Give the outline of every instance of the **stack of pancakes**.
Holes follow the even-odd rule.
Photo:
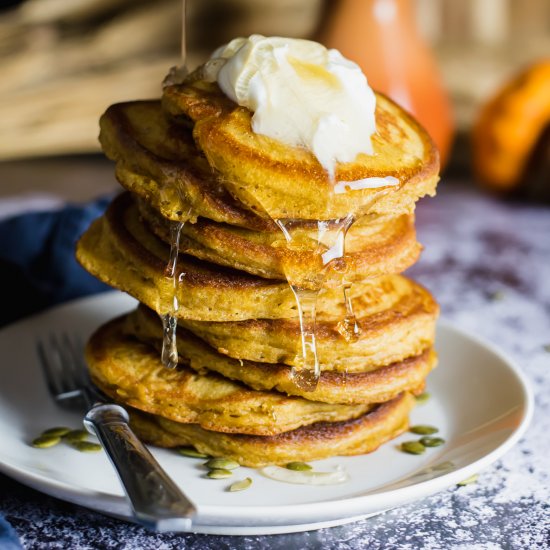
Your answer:
[[[94,222],[78,243],[77,258],[86,269],[106,283],[135,297],[140,303],[138,309],[101,327],[89,341],[86,354],[92,379],[105,393],[131,410],[134,429],[147,442],[166,447],[192,445],[205,454],[232,458],[244,465],[255,466],[369,452],[406,429],[415,394],[423,390],[426,377],[437,361],[432,347],[438,307],[427,290],[399,274],[415,262],[421,250],[415,235],[413,212],[416,199],[435,190],[438,168],[437,152],[428,136],[403,110],[383,96],[377,95],[377,132],[372,139],[375,155],[359,155],[354,163],[337,166],[338,192],[312,154],[251,132],[251,112],[227,99],[216,85],[192,77],[184,83],[165,88],[162,100],[125,103],[111,106],[102,117],[100,140],[107,156],[116,161],[116,176],[127,192],[115,199],[104,216]],[[295,295],[288,282],[290,272],[294,290],[320,291],[316,306],[315,340],[321,373],[314,387],[298,383],[295,374],[304,368],[299,314]],[[319,239],[319,221],[343,219],[354,219],[345,239],[344,255],[326,263],[322,259],[329,246]],[[176,319],[177,368],[167,368],[160,352],[170,333],[170,320]],[[340,183],[387,177],[399,179],[399,185],[359,189]],[[343,322],[349,314],[342,289],[345,283],[358,327],[352,338]],[[292,239],[287,241],[276,220],[292,220]]]

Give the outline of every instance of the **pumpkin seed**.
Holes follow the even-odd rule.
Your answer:
[[[100,444],[88,441],[84,441],[80,440],[81,441],[74,441],[70,443],[73,448],[81,452],[96,452],[101,450],[102,448]]]
[[[501,301],[505,298],[505,294],[502,290],[498,290],[493,292],[489,295],[489,297],[490,301],[495,302]]]
[[[313,469],[312,466],[306,463],[297,461],[287,463],[286,468],[293,471],[309,471]]]
[[[479,475],[480,474],[475,474],[456,484],[459,486],[464,486],[475,483],[477,482]]]
[[[211,470],[223,469],[221,470],[233,470],[240,467],[239,463],[231,459],[228,459],[221,457],[217,458],[212,458],[203,464]]]
[[[422,437],[419,441],[420,443],[426,447],[437,447],[442,445],[446,442],[443,438],[437,437],[433,437],[425,436],[427,437]]]
[[[32,446],[36,448],[47,448],[52,447],[58,444],[61,440],[60,436],[44,434],[32,440]]]
[[[210,456],[209,455],[202,453],[198,451],[193,447],[181,447],[177,449],[177,451],[181,455],[193,458],[207,458]]]
[[[42,432],[42,435],[48,435],[62,437],[71,432],[71,428],[65,427],[54,427],[46,430]]]
[[[222,479],[230,477],[233,475],[231,471],[226,469],[219,468],[217,469],[213,469],[209,471],[205,476],[211,479]]]
[[[417,425],[409,428],[409,431],[415,434],[424,435],[428,435],[436,433],[439,431],[438,428],[432,426],[426,425]]]
[[[82,428],[78,430],[70,430],[67,434],[63,436],[63,440],[70,444],[77,442],[84,441],[88,438],[88,432]]]
[[[421,442],[417,441],[408,441],[402,443],[400,447],[402,451],[411,454],[421,454],[425,452],[425,446]]]
[[[431,396],[429,392],[424,392],[420,394],[416,396],[415,396],[417,403],[423,403],[427,402],[430,398]]]
[[[235,482],[227,489],[231,492],[235,492],[244,490],[250,487],[252,483],[252,479],[250,478],[244,478],[246,479]]]

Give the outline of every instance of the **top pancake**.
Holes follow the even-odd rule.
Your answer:
[[[316,158],[307,150],[290,146],[266,136],[253,133],[251,126],[252,113],[248,109],[238,106],[223,94],[216,84],[190,79],[186,83],[165,88],[163,96],[163,109],[185,124],[194,121],[193,136],[198,147],[205,155],[210,165],[222,175],[221,183],[238,199],[261,216],[277,219],[337,219],[353,214],[356,218],[366,214],[411,213],[416,200],[426,194],[433,194],[438,178],[439,161],[437,150],[430,138],[420,125],[401,108],[383,95],[377,93],[376,118],[377,132],[372,136],[373,155],[359,154],[354,162],[336,165],[336,182],[351,182],[368,178],[392,176],[399,180],[399,185],[373,189],[360,189],[334,194],[334,184]]]
[[[161,213],[165,218],[176,221],[195,221],[198,216],[216,221],[257,230],[277,229],[271,220],[261,218],[238,201],[217,181],[215,174],[193,142],[191,130],[170,120],[161,110],[160,100],[127,102],[111,105],[101,117],[99,140],[106,155],[116,162],[116,176],[121,185],[139,196]]]

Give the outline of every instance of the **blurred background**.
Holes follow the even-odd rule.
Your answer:
[[[416,114],[436,140],[448,171],[470,171],[473,162],[478,179],[497,189],[517,188],[534,156],[548,182],[548,151],[547,140],[550,96],[550,2],[544,0],[300,0],[187,0],[187,64],[190,69],[205,60],[214,48],[236,36],[256,33],[320,39],[362,65],[373,87],[383,90]],[[81,170],[77,184],[69,167],[79,169],[86,160],[72,155],[98,154],[98,118],[108,105],[117,101],[159,96],[161,82],[170,67],[180,62],[182,31],[182,0],[11,0],[0,10],[0,121],[0,184],[4,199],[15,190],[47,191],[55,184],[68,198],[93,196],[115,184],[109,169],[95,173],[91,182]],[[543,68],[535,71],[536,83],[514,95],[505,97],[495,108],[491,103],[507,83],[516,92],[527,79],[523,69],[540,60]],[[503,124],[523,126],[527,115],[528,128],[511,143],[502,143],[498,133]],[[471,139],[492,144],[475,159],[469,146]],[[501,158],[512,158],[508,168],[502,166]],[[57,160],[63,156],[63,171],[59,172]],[[45,167],[37,179],[36,166]],[[517,140],[527,144],[517,150]],[[510,115],[503,122],[503,110]]]

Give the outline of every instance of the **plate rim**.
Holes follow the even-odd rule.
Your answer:
[[[327,521],[311,522],[307,518],[325,511],[328,502],[338,503],[338,514],[330,516],[336,521],[343,520],[352,516],[361,517],[369,515],[369,503],[374,500],[381,511],[424,497],[451,486],[482,470],[508,452],[526,432],[534,414],[534,394],[529,381],[515,360],[506,354],[499,346],[440,317],[436,326],[473,342],[491,353],[514,375],[516,384],[520,388],[524,404],[521,421],[512,433],[499,445],[491,451],[463,467],[433,478],[417,482],[412,485],[379,492],[308,503],[270,506],[249,506],[199,505],[199,516],[216,518],[216,522],[227,520],[234,522],[236,517],[246,516],[248,522],[254,522],[270,516],[271,522],[249,527],[258,531],[264,528],[281,526],[281,520],[288,526],[306,524],[311,528],[317,524],[327,523]],[[130,513],[129,503],[124,496],[89,489],[85,487],[78,488],[71,484],[19,468],[0,456],[0,472],[34,489],[57,498],[68,500],[63,495],[96,500],[118,507],[127,506]],[[41,317],[47,317],[53,313],[66,308],[72,309],[111,295],[117,295],[126,298],[130,307],[135,299],[119,291],[111,290],[104,292],[71,300],[16,321],[0,329],[0,335],[28,324],[39,322]],[[221,528],[225,526],[199,522],[194,524],[195,531],[202,526]],[[101,512],[101,510],[78,502],[77,504]],[[224,527],[238,527],[233,523]],[[293,522],[289,522],[288,516],[293,517]],[[126,520],[133,521],[129,515]],[[364,513],[357,513],[362,509]]]

